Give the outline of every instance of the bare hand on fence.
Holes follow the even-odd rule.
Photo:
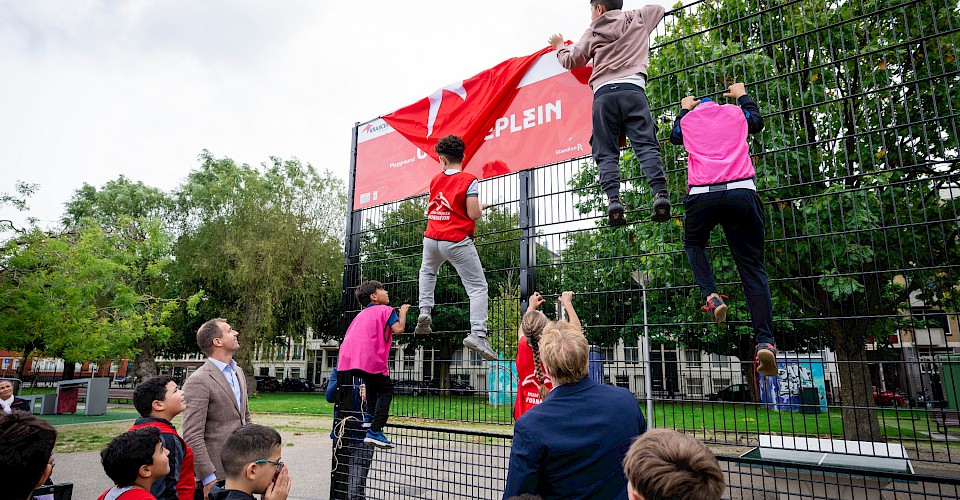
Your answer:
[[[401,305],[399,309],[399,314],[401,317],[405,317],[407,313],[407,312],[411,306],[410,305],[411,304],[406,304]]]
[[[688,95],[681,100],[681,107],[684,109],[691,110],[700,103],[700,100],[695,99],[694,96],[690,96]]]
[[[570,291],[564,291],[561,295],[560,299],[562,304],[567,305],[573,304],[572,303],[572,298],[574,294],[574,292]]]
[[[539,306],[545,302],[545,300],[539,292],[535,292],[528,298],[528,311],[536,310]]]
[[[746,95],[745,87],[744,83],[735,83],[731,85],[730,84],[728,92],[724,93],[724,97],[730,98],[737,99],[742,96]]]

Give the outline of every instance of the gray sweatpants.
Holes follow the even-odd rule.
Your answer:
[[[435,304],[434,295],[439,267],[445,262],[449,261],[457,272],[470,299],[470,315],[471,331],[481,337],[486,337],[488,313],[488,286],[473,239],[468,237],[458,242],[442,241],[424,237],[423,242],[423,257],[419,277],[419,308],[430,312]]]

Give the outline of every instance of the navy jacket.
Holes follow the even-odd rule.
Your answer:
[[[558,386],[551,391],[541,404],[528,411],[516,422],[515,426],[504,499],[524,493],[532,493],[548,499],[627,499],[627,481],[622,470],[622,461],[633,440],[646,430],[646,423],[635,397],[627,389],[599,384],[588,377],[576,383]]]
[[[12,402],[10,407],[11,411],[23,411],[32,413],[32,409],[30,401],[22,398],[14,397],[14,401]]]

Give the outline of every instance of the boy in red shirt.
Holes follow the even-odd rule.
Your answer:
[[[488,287],[474,242],[475,225],[487,205],[478,203],[478,181],[476,176],[462,171],[462,163],[465,146],[460,137],[450,135],[440,139],[435,147],[443,171],[431,179],[429,202],[427,209],[428,222],[423,241],[423,258],[419,276],[419,313],[415,334],[427,334],[431,332],[432,312],[438,269],[447,260],[454,266],[469,296],[471,332],[463,341],[465,346],[490,362],[499,358],[486,339],[487,325]]]
[[[101,460],[105,472],[116,485],[100,496],[98,500],[156,500],[150,492],[153,483],[170,472],[168,457],[169,451],[163,447],[160,430],[155,427],[146,427],[126,432],[116,437],[101,451]]]
[[[134,405],[141,417],[137,419],[130,430],[153,426],[160,430],[163,446],[170,452],[168,457],[170,472],[162,480],[154,481],[150,492],[159,500],[193,500],[195,491],[195,476],[193,452],[180,436],[171,422],[174,417],[185,411],[186,407],[183,392],[169,375],[159,375],[143,382],[135,389],[133,397]]]

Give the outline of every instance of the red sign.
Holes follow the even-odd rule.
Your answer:
[[[486,178],[590,155],[589,139],[592,129],[592,91],[571,73],[560,66],[553,51],[539,57],[517,86],[518,94],[484,137],[483,144],[464,169],[480,178]],[[384,120],[378,119],[359,127],[356,166],[354,208],[359,209],[402,199],[427,192],[430,180],[440,169],[439,163],[390,127]]]

